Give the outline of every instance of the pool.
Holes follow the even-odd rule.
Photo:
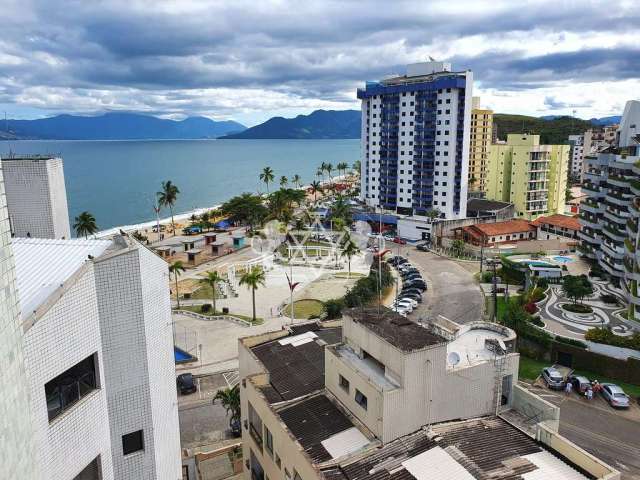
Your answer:
[[[175,362],[176,364],[183,363],[192,362],[198,360],[193,356],[187,352],[175,346],[174,347],[174,354]]]
[[[555,262],[564,264],[568,263],[573,262],[573,259],[571,257],[563,256],[555,256],[551,258],[555,261]]]

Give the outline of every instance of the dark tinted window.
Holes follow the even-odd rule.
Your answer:
[[[144,449],[143,431],[139,430],[122,436],[123,452],[124,456]]]

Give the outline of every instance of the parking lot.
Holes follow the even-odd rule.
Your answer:
[[[393,255],[399,253],[406,258],[419,270],[428,285],[428,289],[423,295],[423,301],[408,317],[417,320],[427,320],[441,315],[459,323],[465,323],[482,320],[484,309],[484,297],[471,272],[453,260],[428,252],[422,252],[413,247],[406,246],[399,249],[393,248]]]
[[[601,396],[595,396],[590,402],[574,392],[568,395],[563,392],[553,391],[549,389],[539,380],[534,386],[530,387],[532,391],[547,400],[560,407],[560,433],[564,436],[578,445],[621,471],[623,479],[640,480],[640,408],[636,402],[627,410],[618,410],[611,408]]]

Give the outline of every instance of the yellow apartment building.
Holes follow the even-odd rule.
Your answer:
[[[489,109],[482,109],[480,106],[480,97],[473,97],[472,103],[469,158],[469,172],[468,183],[470,192],[479,191],[485,191],[487,171],[487,163],[492,140],[493,118],[493,111]]]
[[[505,143],[491,145],[488,162],[485,192],[487,199],[514,203],[518,217],[529,220],[534,220],[540,216],[564,212],[570,145],[540,145],[540,135],[524,134],[509,134]]]

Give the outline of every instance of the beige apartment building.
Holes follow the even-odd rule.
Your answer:
[[[469,171],[468,175],[469,192],[483,192],[485,191],[489,151],[491,147],[493,126],[493,111],[489,109],[484,109],[480,107],[480,97],[473,97],[472,102],[469,157]]]
[[[466,479],[480,478],[509,479],[529,471],[553,479],[619,478],[618,472],[557,434],[559,409],[516,384],[520,354],[514,352],[515,332],[503,326],[482,322],[460,325],[441,317],[427,324],[417,324],[386,309],[350,309],[340,321],[293,325],[281,330],[239,340],[240,382],[244,468],[245,478],[253,480],[281,479],[296,480],[326,479],[339,480],[408,478],[420,480],[454,478]],[[516,426],[517,418],[527,420]]]

